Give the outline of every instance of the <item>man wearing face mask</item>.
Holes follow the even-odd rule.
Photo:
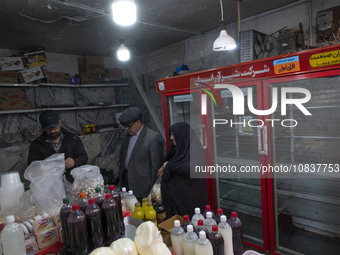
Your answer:
[[[29,150],[28,161],[28,165],[32,162],[38,160],[43,160],[47,158],[56,153],[65,153],[65,158],[66,178],[69,182],[73,182],[73,178],[70,174],[70,170],[76,167],[78,167],[87,163],[88,158],[82,142],[79,137],[66,131],[62,126],[62,122],[57,112],[52,110],[46,110],[41,113],[39,117],[40,122],[43,130],[43,134],[31,143]]]

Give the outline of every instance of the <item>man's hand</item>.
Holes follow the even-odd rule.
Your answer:
[[[167,160],[166,162],[164,162],[162,166],[158,169],[157,176],[162,176],[163,173],[166,166],[168,162]]]
[[[68,170],[68,168],[73,168],[75,166],[75,162],[74,159],[70,158],[67,158],[65,161],[65,166]]]

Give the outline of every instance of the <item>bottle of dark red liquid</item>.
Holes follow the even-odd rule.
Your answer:
[[[202,219],[199,219],[197,222],[197,227],[195,228],[195,232],[199,237],[199,232],[202,231],[203,231],[207,234],[205,235],[208,235],[208,231],[204,226],[203,228],[204,222]]]
[[[95,202],[95,198],[91,198],[88,200],[89,204],[86,209],[85,214],[87,218],[89,241],[90,246],[92,249],[103,246],[104,242],[104,237],[103,233],[102,220],[101,209]]]
[[[213,254],[216,255],[224,255],[224,241],[223,237],[218,231],[218,227],[217,225],[213,225],[212,228],[212,232],[208,234],[208,238],[210,241],[212,245],[213,249]]]
[[[101,207],[104,200],[105,200],[105,196],[101,189],[101,187],[97,187],[95,188],[95,192],[96,192],[94,196],[95,202],[99,207]]]
[[[237,212],[233,211],[231,213],[231,217],[228,221],[228,223],[231,227],[232,229],[232,233],[233,247],[234,255],[241,255],[243,252],[243,229],[241,220],[237,217]]]
[[[79,206],[80,210],[81,210],[85,213],[86,208],[88,205],[88,200],[86,196],[86,193],[85,192],[81,192],[80,195],[80,200],[78,204],[79,204]]]
[[[186,233],[187,231],[187,226],[189,225],[193,225],[191,221],[190,220],[189,215],[184,215],[183,218],[183,222],[181,226],[184,230]],[[195,229],[194,230],[195,232]]]
[[[104,221],[103,223],[104,233],[106,241],[106,245],[109,245],[114,241],[120,237],[120,232],[118,222],[118,209],[119,209],[117,204],[113,198],[112,197],[111,193],[107,193],[105,196],[105,200],[103,203],[102,208],[104,215]]]
[[[68,225],[68,218],[72,211],[72,207],[69,202],[70,202],[68,197],[67,199],[67,197],[63,199],[63,205],[60,211],[60,218],[62,226],[63,235],[64,239],[64,243],[66,251],[69,253],[71,252],[71,242],[69,234]]]
[[[207,218],[206,214],[207,212],[211,212],[212,214],[212,218],[214,218],[214,214],[212,210],[211,211],[211,206],[210,205],[206,205],[205,208],[205,212],[204,210],[203,215],[206,219]]]
[[[120,192],[117,190],[116,190],[114,185],[110,185],[109,188],[110,193],[112,194],[112,198],[114,199],[117,204],[119,209],[118,210],[118,224],[120,233],[120,237],[124,236],[125,234],[125,229],[123,213],[122,209],[121,200]]]
[[[218,208],[217,210],[217,214],[215,214],[214,218],[217,224],[217,226],[220,222],[220,218],[222,214],[223,216],[223,209],[222,208]]]
[[[88,254],[89,249],[88,244],[88,237],[87,222],[85,214],[79,209],[79,205],[77,204],[73,204],[72,207],[72,211],[69,216],[68,220],[69,232],[71,243],[71,251],[72,255],[84,255]]]

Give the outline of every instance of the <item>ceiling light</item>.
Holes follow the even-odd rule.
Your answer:
[[[220,27],[221,29],[219,37],[214,41],[213,48],[214,51],[220,51],[231,50],[236,48],[236,43],[234,39],[229,35],[228,34],[226,30],[224,21],[223,20],[223,9],[222,0],[220,0],[221,10],[221,18],[222,22],[220,23]]]
[[[136,5],[134,0],[115,0],[113,4],[112,5],[112,13],[114,22],[120,25],[125,26],[129,26],[135,23],[136,21]]]
[[[117,56],[118,60],[122,61],[126,61],[130,59],[130,53],[127,47],[122,43],[121,44],[117,50]]]

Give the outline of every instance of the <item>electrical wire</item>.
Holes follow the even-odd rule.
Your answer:
[[[221,12],[221,19],[222,23],[224,20],[223,15],[224,17],[223,8],[222,0],[220,0]]]

